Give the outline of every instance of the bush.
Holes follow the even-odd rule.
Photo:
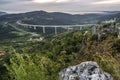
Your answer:
[[[41,57],[37,55],[35,55],[35,56],[31,58],[28,54],[22,55],[18,53],[15,53],[11,59],[10,60],[10,65],[5,64],[7,65],[5,65],[7,68],[9,72],[10,78],[10,80],[54,80],[52,79],[56,80],[58,79],[56,74],[56,70],[54,62],[53,62],[49,59],[45,57]]]

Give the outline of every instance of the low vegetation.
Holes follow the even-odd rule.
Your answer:
[[[67,32],[52,36],[46,36],[44,40],[39,42],[40,41],[36,41],[24,42],[21,44],[19,42],[17,43],[12,44],[12,43],[5,44],[1,44],[0,50],[5,51],[5,55],[0,56],[0,57],[4,59],[0,61],[0,80],[59,80],[59,78],[58,74],[60,71],[61,70],[69,66],[74,65],[75,65],[84,61],[96,61],[100,66],[103,70],[111,74],[114,78],[114,80],[120,80],[120,76],[119,78],[120,72],[120,49],[119,51],[120,43],[119,45],[120,39],[115,35],[118,33],[114,32],[110,32],[107,36],[105,36],[99,40],[98,39],[96,35],[92,35],[91,31],[90,29],[86,29],[86,30],[79,31],[76,30],[76,31]],[[88,32],[85,34],[86,31]]]

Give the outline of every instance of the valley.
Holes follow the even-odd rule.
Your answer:
[[[109,79],[109,80],[113,78],[113,80],[120,80],[120,46],[120,11],[112,13],[110,12],[106,14],[91,14],[79,15],[75,15],[64,13],[56,12],[50,13],[43,11],[36,11],[32,12],[15,14],[9,14],[0,16],[0,52],[2,53],[0,56],[0,80],[60,80],[59,77],[62,77],[58,74],[62,71],[67,68],[70,66],[74,66],[87,61],[94,61],[93,63],[98,70],[102,70],[108,73],[113,77]],[[79,80],[77,76],[74,80]],[[65,78],[65,80],[71,80],[66,78]],[[89,64],[85,63],[89,66],[91,65]],[[73,69],[73,74],[75,73]],[[105,72],[97,71],[103,73]],[[82,80],[81,76],[80,80]],[[91,24],[93,25],[88,25]],[[89,75],[89,70],[88,73]]]

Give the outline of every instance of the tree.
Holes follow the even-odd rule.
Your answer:
[[[10,80],[54,80],[52,79],[57,80],[57,75],[55,75],[55,67],[53,66],[56,66],[51,60],[45,57],[42,57],[38,55],[36,55],[33,57],[31,57],[27,54],[24,55],[23,53],[22,55],[18,53],[14,53],[13,57],[10,59],[10,65],[5,64],[7,65],[5,65],[7,68],[9,72],[10,78]]]

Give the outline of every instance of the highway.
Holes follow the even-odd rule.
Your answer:
[[[60,27],[64,28],[71,27],[87,27],[92,26],[97,24],[89,24],[77,25],[38,25],[26,24],[19,21],[16,22],[18,25],[25,26],[38,27]]]

